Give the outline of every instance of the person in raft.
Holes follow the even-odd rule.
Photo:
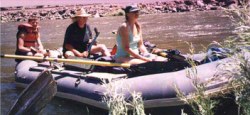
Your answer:
[[[127,6],[123,9],[125,12],[125,23],[124,23],[118,28],[116,40],[117,50],[115,56],[115,58],[116,62],[120,63],[124,63],[137,64],[143,63],[151,61],[164,61],[168,59],[149,53],[143,43],[142,32],[141,26],[138,22],[139,14],[139,7],[138,9],[136,5],[129,5],[131,6]]]
[[[18,26],[18,31],[16,35],[17,41],[16,50],[15,54],[18,55],[38,56],[39,57],[47,56],[48,53],[47,53],[42,44],[40,38],[39,28],[38,23],[38,19],[33,17],[31,17],[28,19],[28,23],[23,23]]]
[[[68,26],[65,34],[63,46],[63,53],[65,58],[69,58],[67,57],[72,56],[87,58],[88,54],[94,54],[100,52],[101,52],[102,56],[110,56],[110,52],[109,51],[104,44],[94,44],[91,48],[89,53],[88,50],[88,46],[91,42],[92,37],[92,33],[90,27],[87,23],[88,17],[91,15],[87,13],[86,12],[84,9],[78,9],[74,17],[72,17],[73,23]]]

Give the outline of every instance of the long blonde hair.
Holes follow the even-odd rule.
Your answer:
[[[139,25],[138,21],[136,21],[135,24],[138,31],[139,33],[141,29],[140,23]],[[127,12],[125,15],[125,22],[128,22],[129,18],[127,15]]]

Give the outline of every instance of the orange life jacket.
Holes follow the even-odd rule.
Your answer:
[[[115,55],[117,51],[117,46],[115,44],[111,51],[111,53],[110,51],[111,55]]]
[[[37,42],[38,36],[36,34],[32,33],[29,33],[25,34],[25,35],[23,39],[24,41],[24,47],[36,47],[37,46]]]

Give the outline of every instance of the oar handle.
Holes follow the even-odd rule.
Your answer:
[[[93,40],[90,44],[88,48],[88,56],[87,56],[89,59],[90,55],[90,54],[92,46],[96,41],[96,40],[100,33],[97,29],[98,28],[94,28],[95,36]]]
[[[1,54],[1,58],[4,58],[4,55],[6,54]]]
[[[127,63],[114,63],[108,62],[98,61],[86,60],[70,59],[53,58],[43,57],[27,56],[15,55],[5,54],[1,54],[1,58],[7,58],[22,59],[34,60],[43,61],[59,62],[71,63],[84,64],[94,65],[103,66],[115,66],[129,68],[131,65]]]

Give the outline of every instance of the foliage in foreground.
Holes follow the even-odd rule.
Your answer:
[[[207,83],[203,82],[204,83],[200,82],[200,80],[197,75],[197,66],[193,60],[189,60],[188,61],[192,67],[190,68],[186,68],[186,75],[192,82],[193,87],[194,85],[195,91],[195,92],[190,94],[186,94],[180,90],[176,84],[174,84],[176,92],[177,92],[177,97],[178,97],[192,108],[194,114],[197,115],[213,115],[214,113],[213,109],[216,105],[219,102],[215,102],[217,101],[211,99],[211,97],[207,96],[205,92]],[[195,51],[193,46],[192,43],[185,42],[190,46],[190,50],[189,48],[191,54],[189,55],[190,59],[191,59]],[[182,111],[182,115],[187,114]]]
[[[240,0],[240,1],[242,5],[241,7],[236,7],[232,9],[226,11],[229,16],[234,23],[236,27],[235,32],[238,35],[227,40],[223,43],[227,47],[234,49],[235,54],[232,61],[227,63],[224,63],[221,69],[221,72],[227,73],[232,78],[231,82],[228,87],[232,88],[234,93],[235,93],[236,98],[235,99],[236,103],[239,105],[239,109],[238,114],[241,114],[250,115],[250,5],[249,0]]]
[[[238,104],[239,108],[238,114],[250,115],[250,54],[249,50],[250,42],[250,11],[249,0],[241,0],[240,3],[242,6],[231,9],[227,9],[225,10],[228,15],[228,17],[232,20],[236,27],[235,32],[236,36],[232,36],[221,43],[216,43],[222,47],[231,49],[232,55],[231,54],[232,60],[226,62],[222,62],[218,67],[218,72],[213,78],[227,78],[230,82],[226,89],[234,92],[236,98],[235,102]],[[194,114],[199,115],[214,115],[213,109],[218,102],[211,100],[210,96],[205,95],[205,91],[206,83],[200,83],[198,79],[197,74],[196,65],[191,62],[192,68],[187,68],[187,77],[191,79],[194,86],[196,92],[188,95],[188,97],[176,87],[177,95],[179,98],[192,107]],[[195,50],[190,50],[191,54]],[[191,49],[193,49],[192,44],[191,45]]]
[[[128,110],[132,110],[132,115],[145,115],[143,102],[142,98],[141,93],[135,92],[136,91],[130,92],[131,97],[130,101],[125,101],[130,99],[126,99],[124,95],[126,90],[128,91],[130,89],[125,89],[126,84],[123,84],[123,80],[121,80],[117,82],[114,81],[104,82],[103,86],[105,87],[106,91],[106,92],[104,95],[103,101],[107,104],[109,111],[109,115],[127,115],[129,114]]]

